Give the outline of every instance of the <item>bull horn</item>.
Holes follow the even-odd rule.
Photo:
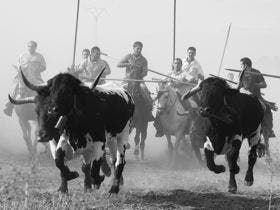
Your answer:
[[[93,83],[92,87],[91,85],[91,90],[93,90],[97,85],[99,81],[101,76],[105,70],[107,68],[105,67],[104,67],[98,76]]]
[[[34,97],[29,97],[24,99],[18,100],[14,99],[9,95],[8,94],[9,101],[13,104],[18,105],[30,103],[35,103],[35,97],[33,96]]]
[[[22,78],[23,81],[26,86],[32,90],[37,92],[41,90],[44,86],[37,86],[30,83],[25,76],[21,68],[22,67],[19,67],[20,69],[21,74]]]
[[[182,112],[182,113],[177,111],[177,115],[182,116],[188,115],[189,113],[189,111]]]
[[[182,95],[181,99],[184,100],[189,98],[201,90],[200,84],[199,84],[186,93]]]

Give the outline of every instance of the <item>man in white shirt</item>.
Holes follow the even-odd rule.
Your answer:
[[[36,52],[37,47],[37,43],[34,41],[28,41],[27,46],[28,52],[21,54],[19,58],[18,65],[18,70],[22,70],[25,76],[32,84],[36,84],[37,85],[43,83],[42,76],[41,78],[41,73],[46,70],[46,63],[44,58],[40,53]],[[26,87],[21,78],[20,73],[19,71],[16,77],[16,86],[12,94],[12,98],[20,97],[24,97]],[[8,102],[5,107],[4,112],[7,116],[11,116],[13,111],[13,106],[14,105],[9,102]]]
[[[111,73],[111,71],[108,63],[100,58],[100,54],[101,52],[99,47],[95,46],[91,49],[91,52],[90,59],[84,59],[80,65],[79,64],[78,71],[80,72],[79,77],[81,80],[85,82],[89,80],[93,80],[99,75],[101,71],[105,68],[105,70],[102,75],[100,80],[99,81],[98,85],[104,84],[105,82],[106,81],[101,79],[104,78]]]
[[[182,68],[186,73],[186,77],[187,81],[193,83],[198,84],[199,80],[203,80],[204,78],[204,76],[202,68],[198,61],[195,59],[196,53],[196,48],[194,47],[189,47],[187,50],[187,57],[183,62]]]

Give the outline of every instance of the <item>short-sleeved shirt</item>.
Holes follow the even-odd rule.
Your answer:
[[[263,76],[260,74],[259,75],[247,73],[246,71],[248,71],[256,73],[259,73],[261,72],[253,68],[249,70],[245,70],[241,83],[241,86],[245,89],[249,91],[253,94],[257,96],[259,96],[261,95],[260,88],[255,86],[255,84],[260,83],[265,81]]]
[[[78,69],[82,71],[81,75],[80,73],[81,79],[83,81],[89,79],[89,80],[94,79],[99,75],[104,68],[105,68],[105,70],[102,75],[101,78],[105,78],[106,76],[107,75],[111,73],[111,72],[110,68],[108,64],[105,60],[99,59],[95,61],[91,61],[90,59],[86,59],[82,61],[83,62],[79,65]],[[98,84],[105,83],[100,81],[100,83]]]
[[[188,81],[192,80],[193,82],[198,83],[199,79],[199,75],[204,76],[203,71],[201,66],[197,60],[194,60],[189,63],[186,58],[183,62],[182,68],[186,73],[186,78]]]
[[[34,84],[39,84],[43,82],[41,75],[41,72],[45,71],[46,65],[46,63],[44,57],[39,53],[35,52],[34,54],[26,53],[22,54],[19,58],[18,65],[22,70],[29,81]],[[22,85],[19,85],[24,87],[23,83]]]
[[[139,55],[137,58],[134,54],[127,54],[119,63],[119,64],[123,64],[132,63],[136,65],[132,68],[128,67],[126,67],[126,78],[129,79],[143,79],[147,74],[148,63],[146,59],[143,55]]]
[[[175,79],[176,79],[176,80],[172,80],[171,78],[171,86],[176,89],[179,93],[183,94],[184,93],[194,87],[191,85],[189,85],[182,83],[183,82],[187,82],[188,81],[187,76],[188,78],[188,74],[185,71],[181,70],[179,71],[173,71],[168,75],[171,77]],[[180,81],[175,81],[178,80]],[[182,82],[178,82],[181,81],[182,81]]]

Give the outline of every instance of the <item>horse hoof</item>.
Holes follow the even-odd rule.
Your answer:
[[[58,190],[56,191],[59,192],[63,194],[67,194],[68,192],[68,188],[64,186],[60,186]]]
[[[134,150],[134,155],[139,155],[139,150],[137,149]]]
[[[246,186],[252,186],[254,182],[255,181],[246,181],[245,179],[244,184]]]

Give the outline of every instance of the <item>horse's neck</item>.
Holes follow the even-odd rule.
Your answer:
[[[165,113],[173,116],[174,116],[175,113],[177,116],[177,111],[179,111],[183,112],[183,108],[179,101],[179,100],[176,93],[173,89],[170,88],[169,91],[169,97],[170,97],[168,105],[167,105],[166,109],[168,113]]]

